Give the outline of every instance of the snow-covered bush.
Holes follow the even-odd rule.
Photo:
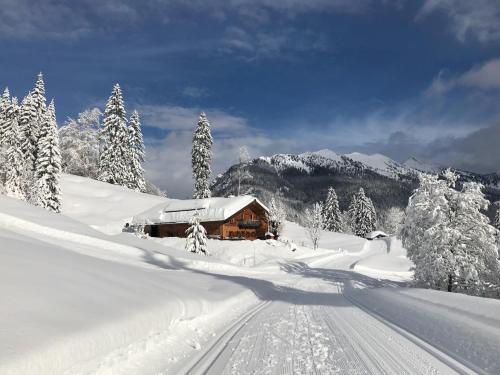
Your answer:
[[[190,221],[190,227],[186,231],[187,237],[185,246],[186,250],[195,253],[202,253],[208,256],[207,243],[207,239],[206,232],[205,228],[201,225],[198,212],[196,212],[193,216]]]

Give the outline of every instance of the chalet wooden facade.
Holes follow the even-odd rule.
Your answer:
[[[159,214],[157,209],[141,215],[144,223],[144,231],[152,237],[186,237],[186,231],[189,226],[189,221],[196,211],[199,215],[201,223],[206,230],[208,237],[222,239],[244,239],[249,240],[264,239],[268,230],[267,209],[258,199],[250,196],[242,196],[229,198],[212,198],[196,200],[176,201],[161,208]]]

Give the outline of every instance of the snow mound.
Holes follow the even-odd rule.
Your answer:
[[[110,184],[83,177],[65,174],[63,174],[61,180],[62,202],[62,214],[84,223],[102,232],[109,234],[115,234],[120,233],[125,223],[131,221],[133,216],[151,207],[167,201],[167,199],[162,197],[136,192],[125,187]]]

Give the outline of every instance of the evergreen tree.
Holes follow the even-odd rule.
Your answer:
[[[202,112],[199,117],[198,123],[193,136],[192,155],[192,166],[194,182],[194,193],[193,197],[196,199],[209,198],[211,195],[209,184],[211,169],[213,139],[211,133],[210,124],[204,112]]]
[[[54,102],[52,101],[49,106],[44,115],[44,120],[40,129],[39,138],[39,151],[37,155],[36,166],[36,204],[49,210],[56,212],[60,212],[61,201],[60,200],[60,188],[59,183],[61,171],[61,158],[59,146],[59,138],[56,120]]]
[[[30,93],[22,100],[19,116],[19,125],[21,141],[21,150],[26,168],[26,172],[33,172],[36,158],[36,153],[38,138],[38,116],[36,107],[31,93]]]
[[[0,148],[8,146],[8,139],[7,134],[10,123],[8,116],[8,111],[11,104],[11,100],[10,95],[8,88],[5,88],[2,96],[0,102]]]
[[[137,191],[144,192],[146,184],[145,185],[144,171],[142,165],[144,161],[144,144],[139,115],[137,111],[134,111],[130,117],[129,126],[130,157],[131,175],[131,180],[129,184],[129,187]]]
[[[40,72],[38,75],[37,80],[34,87],[32,91],[33,104],[37,113],[38,125],[39,130],[42,125],[43,120],[44,122],[44,116],[47,109],[46,103],[45,90],[45,86],[43,78],[43,74]]]
[[[17,104],[17,98],[13,98],[10,108],[8,112],[8,117],[10,120],[8,127],[8,145],[6,179],[5,188],[8,195],[15,198],[22,199],[26,199],[23,189],[23,177],[24,165],[23,156],[21,148],[21,136],[18,122],[19,108]]]
[[[202,253],[208,256],[206,230],[200,223],[198,211],[193,216],[190,221],[191,226],[186,230],[187,237],[185,246],[186,250],[195,253]]]
[[[336,232],[342,232],[342,219],[337,196],[334,187],[329,187],[327,198],[323,207],[324,226],[326,230]]]
[[[377,221],[375,209],[370,198],[366,197],[363,188],[360,188],[358,192],[353,197],[353,199],[349,208],[350,223],[354,234],[361,237],[365,237],[369,233],[375,230]]]
[[[128,133],[122,94],[119,84],[115,84],[112,93],[108,100],[105,111],[103,126],[100,136],[102,145],[102,151],[100,155],[99,166],[99,174],[98,179],[101,181],[121,185],[126,185],[130,180],[130,163],[127,159],[129,156],[128,148],[129,149]]]
[[[306,219],[305,224],[307,233],[312,242],[314,251],[318,247],[324,225],[323,214],[323,207],[321,203],[315,203],[311,209],[307,208],[305,212]]]

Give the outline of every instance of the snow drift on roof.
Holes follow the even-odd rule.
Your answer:
[[[188,223],[197,210],[201,222],[218,221],[222,221],[227,219],[248,205],[255,201],[267,211],[267,207],[255,197],[247,195],[228,198],[218,197],[202,199],[179,200],[175,199],[170,199],[165,203],[160,204],[138,215],[133,218],[133,224],[172,223]]]

